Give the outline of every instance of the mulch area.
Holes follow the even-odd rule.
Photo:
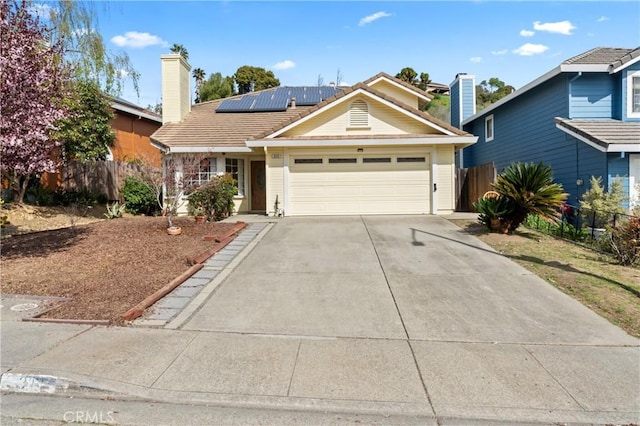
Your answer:
[[[212,248],[217,243],[204,240],[204,235],[221,236],[232,229],[236,223],[208,223],[196,224],[193,218],[174,218],[174,224],[182,228],[182,234],[177,236],[167,235],[165,218],[155,217],[128,217],[60,229],[13,236],[2,240],[1,255],[2,267],[0,271],[1,293],[14,294],[65,297],[72,299],[41,317],[45,318],[99,320],[108,320],[113,324],[124,324],[120,315],[171,281],[191,266],[189,260]]]

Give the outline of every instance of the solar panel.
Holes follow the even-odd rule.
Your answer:
[[[333,96],[341,90],[331,86],[313,86],[291,87],[284,86],[256,93],[248,94],[239,99],[228,99],[223,101],[216,110],[216,112],[256,112],[285,111],[290,104],[292,98],[296,98],[296,104],[300,106],[312,106],[317,104],[327,98]]]

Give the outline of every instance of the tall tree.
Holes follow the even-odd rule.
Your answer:
[[[277,79],[272,71],[266,71],[264,68],[245,65],[238,68],[234,76],[235,84],[237,85],[238,93],[243,94],[275,87],[280,86],[280,81]]]
[[[516,89],[512,86],[508,85],[497,77],[493,77],[488,80],[481,81],[479,85],[476,86],[476,104],[477,110],[480,110],[510,94]]]
[[[418,74],[417,73],[413,68],[409,67],[406,67],[401,69],[401,70],[395,77],[412,85],[413,85],[417,84],[417,78]]]
[[[175,53],[180,54],[187,62],[189,55],[187,49],[181,44],[173,44],[173,45],[170,49],[171,53]]]
[[[204,102],[217,99],[225,98],[233,95],[233,80],[230,76],[224,77],[218,72],[210,75],[208,79],[204,82],[200,88],[199,93],[200,102]]]
[[[11,1],[0,1],[0,69],[3,75],[0,79],[0,103],[2,110],[0,117],[0,169],[2,178],[7,180],[16,195],[15,202],[22,203],[30,179],[44,172],[54,172],[58,164],[56,151],[60,144],[50,136],[56,126],[56,122],[65,116],[67,112],[61,100],[68,96],[67,90],[70,73],[68,68],[60,59],[64,53],[61,40],[50,42],[51,35],[30,12],[25,2]]]
[[[61,44],[64,60],[70,64],[77,79],[94,81],[103,91],[113,95],[120,94],[126,82],[130,81],[133,85],[134,90],[138,92],[139,73],[135,70],[128,55],[124,52],[116,52],[109,50],[98,28],[98,21],[95,8],[98,2],[59,0],[55,1],[39,2],[31,0],[23,0],[27,7],[31,8],[43,5],[48,6],[49,16],[40,23],[47,27],[50,44]]]
[[[197,103],[201,102],[200,95],[200,89],[204,81],[206,74],[204,70],[200,68],[196,68],[192,71],[192,75],[195,80],[196,86],[196,94],[195,103]]]
[[[95,82],[80,80],[72,83],[72,89],[69,96],[62,101],[68,110],[67,116],[57,122],[57,127],[52,136],[62,144],[63,161],[68,162],[74,160],[85,162],[99,160],[105,160],[115,141],[115,133],[111,126],[111,121],[114,117],[109,98],[105,96]]]
[[[429,77],[429,75],[430,74],[422,72],[424,73],[420,73],[420,79],[416,86],[422,90],[427,91],[427,85],[432,82],[431,81]]]

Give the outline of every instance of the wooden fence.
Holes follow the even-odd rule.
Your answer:
[[[492,163],[488,163],[465,169],[457,169],[457,176],[456,184],[457,196],[457,200],[456,211],[467,212],[475,211],[472,204],[486,192],[492,189],[491,184],[495,181],[497,174],[495,165]]]
[[[121,190],[124,183],[124,179],[128,176],[139,174],[148,166],[116,161],[98,161],[94,162],[86,163],[73,162],[64,167],[62,183],[65,189],[88,190],[98,193],[105,194],[109,200],[121,200]],[[154,169],[154,172],[160,173],[160,169]]]

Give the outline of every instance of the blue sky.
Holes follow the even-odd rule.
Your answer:
[[[188,49],[191,66],[203,68],[207,73],[219,72],[230,76],[242,65],[260,66],[273,71],[283,85],[315,85],[320,74],[326,84],[334,80],[339,68],[345,83],[354,84],[382,71],[394,75],[406,66],[429,73],[432,81],[449,84],[458,71],[476,75],[477,81],[497,77],[517,88],[536,78],[568,58],[594,47],[636,47],[640,45],[640,2],[510,1],[418,1],[396,2],[370,1],[345,2],[341,1],[288,1],[284,2],[212,1],[121,1],[99,8],[99,30],[112,51],[123,50],[129,54],[135,68],[141,73],[139,98],[129,86],[121,97],[144,106],[161,101],[160,57],[174,43],[182,44]]]

